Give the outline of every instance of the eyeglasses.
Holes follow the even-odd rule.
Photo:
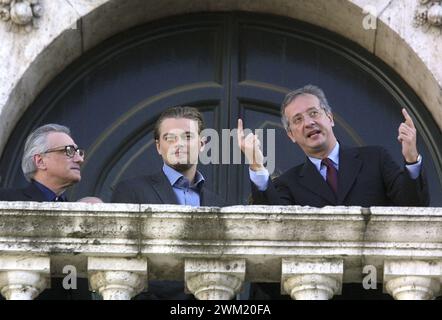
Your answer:
[[[307,114],[309,118],[314,120],[319,119],[322,115],[324,110],[323,109],[313,108],[309,109],[309,110],[302,114],[299,114],[292,118],[291,122],[294,126],[298,127],[304,122],[305,116],[303,115]]]
[[[77,154],[81,157],[83,157],[85,156],[85,152],[84,150],[74,146],[75,145],[68,145],[66,146],[58,147],[46,150],[46,151],[41,154],[43,154],[55,152],[62,152],[64,151],[67,157],[72,158]]]

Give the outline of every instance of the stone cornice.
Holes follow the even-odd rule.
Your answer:
[[[247,263],[249,281],[267,280],[280,281],[281,258],[304,257],[319,257],[342,258],[346,267],[344,282],[360,281],[362,267],[367,264],[373,265],[381,270],[384,259],[442,259],[442,208],[395,208],[326,207],[321,209],[308,207],[248,206],[239,206],[220,208],[196,208],[168,205],[151,205],[1,202],[0,207],[0,251],[5,254],[49,254],[55,262],[52,274],[60,274],[66,260],[75,265],[81,274],[86,274],[85,261],[88,256],[148,257],[151,278],[164,279],[182,278],[184,258],[226,258],[231,259],[244,258]]]

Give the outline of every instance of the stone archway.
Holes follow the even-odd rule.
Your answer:
[[[64,5],[51,6],[49,2],[44,2],[45,10],[39,29],[26,34],[9,32],[3,23],[0,28],[2,43],[0,69],[0,154],[17,121],[42,89],[59,73],[74,60],[107,38],[131,27],[164,17],[193,12],[242,11],[273,14],[297,19],[335,32],[357,43],[381,59],[400,75],[410,86],[425,104],[438,126],[442,129],[442,68],[435,55],[441,45],[437,41],[438,31],[425,33],[420,29],[413,29],[412,24],[414,4],[387,1],[335,0],[292,1],[288,0],[241,1],[231,0],[212,1],[208,0],[183,1],[123,0],[105,0],[95,1],[93,5],[86,1],[66,1]],[[367,15],[363,10],[368,3],[375,9],[378,16],[376,29],[364,29],[362,22]]]

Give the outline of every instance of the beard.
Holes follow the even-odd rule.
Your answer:
[[[184,172],[190,169],[193,165],[194,164],[186,163],[178,163],[174,164],[170,164],[170,168],[171,167],[178,172]]]

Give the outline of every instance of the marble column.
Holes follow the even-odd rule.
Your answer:
[[[96,291],[102,296],[104,300],[129,300],[142,291],[147,286],[148,270],[147,259],[94,257],[88,257],[88,268],[89,282],[91,290]]]
[[[282,259],[281,290],[283,294],[289,294],[292,299],[301,300],[326,300],[330,299],[336,294],[340,294],[342,289],[343,267],[343,261],[340,259],[290,258],[292,259]]]
[[[0,255],[0,292],[7,300],[34,300],[42,291],[50,286],[50,261],[49,257],[41,256],[33,256],[19,255],[15,256],[11,255]]]
[[[384,262],[384,291],[388,293],[398,300],[431,300],[442,294],[441,291],[442,267],[442,261],[435,260],[435,261],[390,260]]]
[[[241,288],[245,277],[246,264],[244,259],[227,260],[203,259],[185,259],[185,280],[187,289],[199,300],[229,300],[234,298]]]

